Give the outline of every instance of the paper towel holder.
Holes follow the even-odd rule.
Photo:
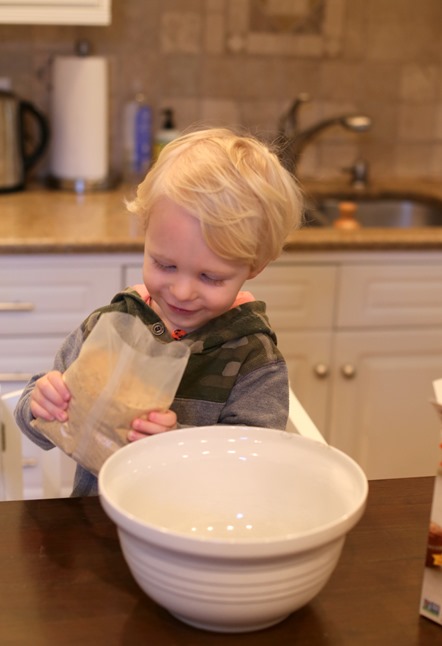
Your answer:
[[[64,66],[63,70],[74,75],[73,94],[69,91],[59,92],[56,96],[54,109],[56,118],[53,130],[54,140],[61,143],[62,148],[58,147],[51,158],[51,168],[45,184],[52,189],[60,189],[78,193],[107,190],[114,188],[120,182],[120,176],[108,168],[109,159],[105,159],[109,152],[106,133],[108,118],[102,110],[106,110],[107,78],[107,73],[103,58],[91,56],[92,50],[90,42],[85,39],[81,39],[76,42],[74,56],[63,56],[53,62],[53,71],[58,63]],[[93,169],[92,173],[89,161],[89,151],[87,147],[82,149],[78,147],[78,137],[73,126],[79,113],[84,117],[87,107],[92,107],[92,115],[97,104],[98,108],[99,123],[103,125],[99,132],[99,143],[97,150],[102,151],[103,159],[99,158],[98,166],[92,162]],[[92,64],[92,74],[96,75],[98,65],[98,82],[95,86],[102,90],[97,103],[93,105],[89,102],[89,106],[83,101],[84,91],[84,82],[87,82],[89,68],[89,76]],[[75,119],[69,119],[69,108],[79,102],[80,112],[75,112]],[[77,151],[76,162],[72,163],[69,159],[72,150]],[[55,77],[55,81],[61,77],[59,72]],[[90,62],[80,63],[81,59],[85,62],[88,58]],[[60,89],[60,82],[54,86]],[[79,92],[83,88],[83,97]]]

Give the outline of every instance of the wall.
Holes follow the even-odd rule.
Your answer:
[[[373,175],[442,178],[442,49],[440,38],[442,7],[440,0],[325,0],[144,0],[113,0],[113,24],[109,27],[0,26],[0,76],[10,76],[16,92],[33,101],[45,112],[49,112],[50,64],[53,56],[72,53],[75,41],[86,37],[93,45],[95,53],[109,57],[112,71],[111,108],[113,166],[119,169],[121,156],[121,111],[135,81],[140,81],[153,107],[157,126],[161,107],[173,106],[180,129],[195,123],[241,125],[270,140],[275,137],[278,118],[299,92],[309,92],[312,101],[303,106],[300,116],[301,125],[306,126],[320,118],[346,112],[360,111],[369,114],[375,125],[369,133],[356,136],[337,127],[323,135],[306,153],[300,167],[300,174],[322,177],[337,176],[360,155],[369,160]]]

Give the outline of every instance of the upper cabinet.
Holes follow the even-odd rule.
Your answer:
[[[111,21],[111,0],[0,0],[0,23],[9,24],[82,25],[109,25]]]

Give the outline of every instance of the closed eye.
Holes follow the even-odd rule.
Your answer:
[[[208,275],[209,274],[202,273],[201,276],[202,280],[211,284],[218,286],[220,286],[224,284],[224,279]]]
[[[162,271],[172,271],[176,269],[176,265],[171,265],[165,264],[160,262],[155,259],[151,259],[155,267]]]

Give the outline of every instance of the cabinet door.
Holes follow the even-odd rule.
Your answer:
[[[440,422],[430,403],[433,397],[432,381],[442,376],[442,333],[438,330],[410,329],[406,331],[352,332],[336,333],[332,404],[328,442],[347,453],[359,462],[369,478],[415,477],[436,474]]]
[[[299,400],[310,416],[323,436],[327,440],[327,426],[330,391],[330,373],[332,336],[330,332],[284,332],[278,332],[278,344],[287,362],[291,387]]]

